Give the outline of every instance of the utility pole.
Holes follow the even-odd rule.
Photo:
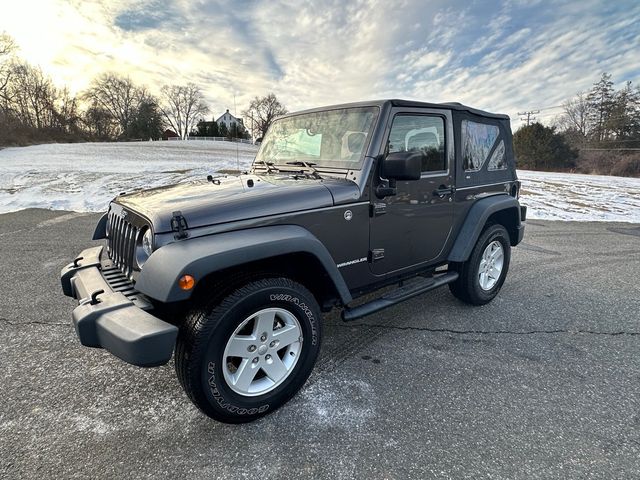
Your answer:
[[[529,126],[532,120],[533,121],[537,119],[532,115],[539,114],[541,110],[534,110],[536,111],[532,111],[518,112],[517,115],[526,116],[526,118],[521,118],[522,121],[526,121],[527,126]]]

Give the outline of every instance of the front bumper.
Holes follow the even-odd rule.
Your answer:
[[[72,319],[81,344],[90,347],[104,348],[119,358],[131,364],[143,367],[159,366],[168,362],[172,355],[178,331],[177,327],[159,319],[147,312],[152,306],[144,296],[135,291],[132,284],[113,266],[108,258],[102,258],[103,247],[94,247],[82,251],[74,261],[62,269],[61,274],[62,289],[65,295],[79,299],[79,305],[72,311]]]

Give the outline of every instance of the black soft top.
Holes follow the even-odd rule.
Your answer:
[[[435,103],[423,102],[410,100],[394,99],[384,99],[382,100],[377,100],[340,104],[321,107],[295,112],[289,115],[308,113],[330,109],[357,107],[377,106],[381,108],[386,105],[411,108],[424,108],[445,109],[468,112],[475,115],[489,118],[509,120],[509,116],[504,114],[498,114],[485,111],[470,107],[457,102]]]

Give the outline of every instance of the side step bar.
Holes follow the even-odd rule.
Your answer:
[[[425,278],[387,293],[379,298],[358,306],[352,308],[346,307],[342,312],[342,319],[345,321],[352,321],[400,303],[404,301],[457,280],[459,274],[456,272],[449,272],[435,277]]]

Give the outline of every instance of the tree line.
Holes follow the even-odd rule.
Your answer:
[[[579,93],[562,104],[562,114],[557,117],[550,127],[537,122],[521,127],[513,136],[518,168],[538,170],[561,171],[572,171],[584,173],[627,176],[640,176],[640,87],[627,82],[619,89],[615,88],[610,74],[604,73],[589,91]]]
[[[230,138],[249,138],[250,133],[242,122],[232,122],[230,126],[204,121],[205,117],[210,111],[201,88],[194,83],[162,86],[156,96],[145,86],[135,84],[129,77],[113,73],[104,73],[93,79],[88,88],[75,96],[66,88],[60,88],[39,68],[17,57],[17,46],[7,34],[0,34],[0,146],[52,142],[139,140],[160,139],[167,128],[183,139],[189,136],[222,136]],[[251,120],[249,127],[254,137],[262,137],[275,116],[286,113],[286,109],[273,93],[261,98],[256,97],[242,114]]]

